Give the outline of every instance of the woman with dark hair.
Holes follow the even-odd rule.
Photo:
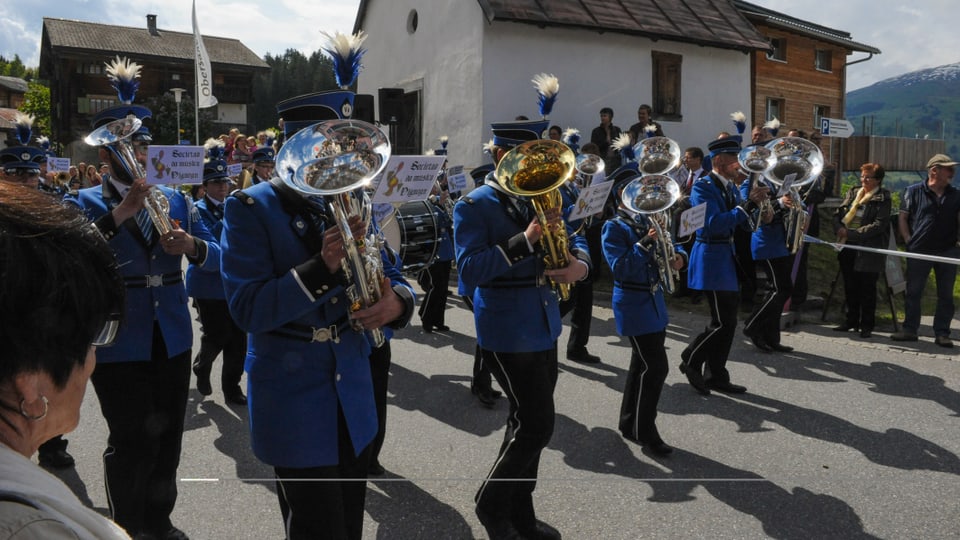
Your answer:
[[[0,343],[5,344],[0,363],[0,532],[15,530],[25,538],[129,538],[120,527],[83,505],[65,484],[29,460],[44,441],[77,428],[82,398],[95,365],[95,347],[110,344],[119,326],[125,292],[113,252],[98,231],[76,210],[64,206],[42,192],[0,182]]]
[[[838,243],[876,248],[886,248],[889,243],[891,206],[891,193],[881,186],[885,173],[883,167],[875,163],[866,163],[861,166],[861,188],[851,188],[832,219]],[[832,329],[839,332],[859,329],[861,338],[871,337],[875,322],[876,296],[877,282],[885,264],[885,255],[858,250],[842,249],[837,255],[843,277],[846,307],[846,315],[844,323]]]

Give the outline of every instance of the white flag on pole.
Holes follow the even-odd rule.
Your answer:
[[[194,0],[192,16],[195,48],[195,55],[197,90],[197,104],[198,108],[207,108],[216,106],[218,102],[212,91],[213,82],[210,61],[199,30],[197,22],[196,9]]]

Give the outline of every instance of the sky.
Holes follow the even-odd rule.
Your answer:
[[[960,34],[954,27],[959,8],[956,0],[798,0],[752,0],[756,4],[801,19],[850,33],[852,40],[881,49],[881,53],[866,61],[848,67],[848,91],[868,86],[878,81],[915,70],[960,62]],[[198,25],[204,35],[238,39],[261,57],[266,54],[281,55],[290,48],[309,54],[319,49],[325,41],[320,32],[352,32],[359,0],[197,0]],[[146,14],[158,14],[158,28],[191,33],[191,0],[144,0],[133,2],[126,0],[7,0],[0,3],[0,55],[10,60],[17,53],[28,67],[38,66],[42,18],[47,17],[92,21],[123,26],[146,27]],[[854,61],[867,56],[858,52],[847,60]],[[476,0],[433,0],[439,2]]]

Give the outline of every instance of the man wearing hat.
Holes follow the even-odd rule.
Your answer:
[[[709,303],[711,318],[709,326],[688,345],[681,354],[682,360],[680,370],[699,393],[709,395],[711,389],[731,393],[743,393],[747,388],[731,383],[726,363],[736,330],[739,289],[736,258],[733,241],[735,228],[749,225],[751,214],[768,194],[768,187],[756,186],[749,192],[748,200],[743,200],[735,182],[740,171],[738,156],[741,149],[739,137],[728,137],[712,141],[708,146],[713,165],[711,173],[698,179],[693,185],[690,198],[691,208],[706,202],[704,225],[697,233],[689,261],[688,282],[689,289],[702,290]]]
[[[244,189],[262,182],[269,181],[273,176],[275,164],[275,152],[272,146],[268,145],[257,148],[252,155],[253,166],[253,174],[247,177],[244,183]]]
[[[91,379],[110,432],[104,454],[104,476],[112,518],[132,535],[171,540],[184,539],[188,537],[169,521],[177,498],[177,475],[190,377],[192,318],[188,310],[181,269],[184,258],[207,271],[217,271],[220,257],[218,245],[202,223],[194,223],[189,234],[177,225],[191,219],[184,198],[175,190],[161,186],[150,187],[139,174],[146,162],[146,148],[152,139],[148,128],[141,126],[129,139],[140,168],[125,160],[115,143],[99,146],[100,160],[109,164],[110,176],[102,185],[85,189],[65,199],[81,207],[114,248],[126,286],[126,317],[113,346],[97,350],[97,369]],[[142,120],[151,116],[149,108],[133,104],[140,66],[119,57],[107,69],[122,104],[100,112],[92,121],[95,128],[117,120]],[[145,200],[154,188],[168,199],[172,231],[161,235],[145,208]]]
[[[491,538],[560,538],[560,534],[550,526],[536,519],[532,497],[537,477],[540,454],[550,440],[554,425],[553,393],[558,375],[557,340],[561,332],[561,321],[557,297],[548,282],[548,277],[559,283],[573,283],[588,277],[590,261],[585,240],[579,236],[570,236],[569,264],[564,268],[544,270],[543,255],[537,247],[542,234],[541,226],[566,226],[560,219],[560,208],[548,210],[549,224],[539,224],[529,201],[520,199],[501,188],[494,172],[487,176],[484,183],[459,201],[454,208],[454,234],[458,274],[466,291],[472,291],[476,333],[483,360],[507,395],[510,405],[504,441],[492,468],[476,497],[476,513]],[[509,149],[523,142],[538,139],[548,125],[548,120],[493,124],[495,161],[499,161]]]
[[[222,271],[227,302],[238,326],[248,332],[247,382],[252,450],[259,460],[273,467],[277,482],[277,493],[288,539],[337,538],[359,539],[362,535],[369,449],[379,429],[370,358],[374,348],[368,330],[406,326],[415,306],[412,290],[400,274],[392,253],[379,252],[386,278],[380,285],[382,297],[370,306],[353,312],[346,288],[354,284],[346,277],[342,262],[346,253],[342,233],[328,206],[333,203],[292,187],[296,162],[313,161],[324,129],[331,126],[317,121],[347,119],[352,111],[353,92],[343,90],[301,95],[278,103],[278,112],[284,116],[285,144],[278,156],[278,177],[235,193],[227,198],[222,237]],[[367,236],[368,224],[355,217],[348,222],[355,239]],[[351,140],[359,152],[377,152],[379,141]],[[346,144],[345,140],[324,138],[335,146]],[[349,38],[337,34],[359,46],[359,35]],[[344,87],[353,82],[337,77]],[[334,54],[335,67],[343,61]]]
[[[222,278],[218,268],[210,271],[191,263],[186,272],[186,293],[195,300],[202,328],[199,351],[193,362],[193,371],[197,379],[197,390],[204,396],[210,395],[212,391],[210,376],[212,365],[218,355],[223,352],[223,362],[221,374],[221,386],[225,400],[236,405],[247,405],[247,400],[239,385],[242,376],[246,347],[246,333],[237,326],[230,313],[225,297]],[[204,164],[203,175],[204,197],[196,203],[196,208],[204,225],[218,242],[223,228],[224,203],[234,185],[227,172],[227,162],[223,159],[224,147],[219,141],[212,139],[206,142],[208,157]]]
[[[919,253],[960,259],[960,249],[958,245],[958,216],[960,212],[960,191],[950,184],[958,163],[945,154],[937,154],[927,162],[928,180],[907,187],[902,196],[898,224],[899,231],[905,242],[907,252]],[[929,274],[932,269],[936,277],[937,300],[933,324],[936,345],[948,348],[954,346],[950,336],[950,324],[955,312],[953,289],[958,267],[954,264],[907,258],[905,304],[905,316],[901,331],[891,335],[891,339],[898,341],[917,341],[921,314],[921,298]]]
[[[15,137],[21,145],[8,147],[0,150],[0,179],[12,183],[21,184],[35,189],[39,187],[40,183],[41,170],[40,163],[47,161],[43,150],[29,145],[33,120],[33,116],[17,112],[15,118]]]

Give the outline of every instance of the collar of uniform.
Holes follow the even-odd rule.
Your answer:
[[[219,201],[213,198],[208,194],[206,197],[209,203],[210,203],[216,208],[220,208],[224,203],[223,201]]]
[[[104,194],[108,196],[114,193],[122,200],[130,190],[131,186],[123,184],[116,180],[111,176],[105,184],[104,183],[106,193]]]

